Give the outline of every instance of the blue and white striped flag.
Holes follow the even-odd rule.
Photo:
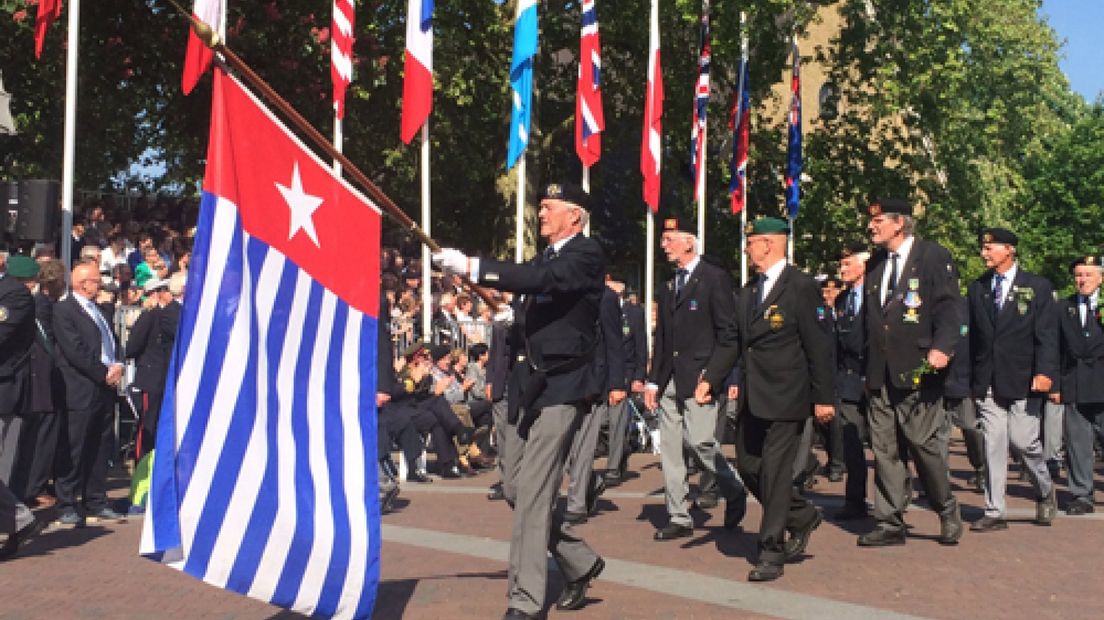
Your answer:
[[[340,618],[370,618],[379,577],[380,531],[378,497],[375,402],[380,216],[378,209],[332,173],[234,79],[216,69],[207,168],[191,266],[160,419],[141,553],[217,586],[311,615]]]
[[[513,167],[528,145],[531,125],[531,107],[533,59],[537,51],[538,43],[538,21],[536,0],[518,0],[515,25],[513,53],[510,71],[510,79],[512,102],[512,113],[508,147],[507,170]]]

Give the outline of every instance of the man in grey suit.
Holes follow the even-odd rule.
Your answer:
[[[736,343],[726,340],[736,336],[730,325],[735,320],[736,300],[731,279],[723,269],[702,260],[698,253],[696,236],[674,219],[666,219],[660,243],[668,259],[676,268],[675,277],[660,294],[653,360],[645,390],[645,405],[650,411],[660,407],[661,458],[669,523],[655,532],[654,539],[660,541],[690,536],[694,528],[689,513],[689,485],[683,449],[684,437],[701,466],[714,476],[726,500],[724,523],[725,528],[735,528],[745,515],[747,492],[723,454],[716,436],[718,409],[715,400],[704,404],[694,401],[694,391],[706,368],[725,346],[735,348]]]
[[[455,249],[445,249],[433,256],[436,263],[451,273],[466,275],[480,284],[525,295],[515,324],[523,338],[520,356],[515,361],[514,379],[523,386],[519,398],[519,417],[511,421],[511,430],[520,440],[511,444],[513,466],[503,473],[514,481],[505,481],[506,496],[514,509],[508,580],[508,607],[505,620],[537,619],[543,611],[547,581],[547,550],[551,553],[567,583],[555,606],[562,611],[584,607],[586,590],[606,564],[558,513],[555,501],[562,481],[565,458],[584,416],[589,414],[591,401],[600,391],[591,367],[600,340],[596,328],[605,270],[603,253],[597,243],[581,233],[588,219],[588,195],[575,185],[553,184],[546,186],[539,207],[540,232],[550,245],[530,263],[520,264],[470,257]]]

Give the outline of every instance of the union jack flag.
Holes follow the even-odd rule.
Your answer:
[[[731,167],[731,178],[729,188],[731,199],[731,214],[738,214],[746,208],[746,195],[747,181],[746,174],[748,159],[750,125],[749,64],[746,55],[741,59],[739,82],[737,96],[733,106],[729,124],[730,129],[734,129],[733,140],[733,157]]]
[[[694,200],[704,194],[706,140],[707,108],[710,92],[710,79],[711,57],[709,14],[709,1],[703,0],[700,39],[699,70],[697,83],[695,89],[691,141],[691,170],[694,186]]]
[[[802,168],[802,119],[800,81],[800,57],[796,40],[793,44],[792,79],[791,86],[792,98],[788,121],[789,126],[787,164],[785,179],[785,187],[786,203],[788,215],[791,220],[796,219],[799,210],[800,194],[800,179]]]
[[[601,151],[600,132],[604,131],[604,120],[600,82],[600,71],[601,67],[599,29],[595,0],[582,0],[582,17],[576,107],[576,150],[583,166],[588,168],[600,159]]]

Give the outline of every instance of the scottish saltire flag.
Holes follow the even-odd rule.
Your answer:
[[[189,33],[185,57],[182,79],[182,91],[187,96],[194,88],[213,60],[213,52],[203,44],[189,25]],[[206,23],[216,32],[221,32],[223,28],[224,11],[224,0],[196,0],[193,9],[193,17],[199,21]]]
[[[788,217],[792,220],[797,218],[799,209],[800,197],[800,178],[802,170],[802,120],[800,78],[800,58],[797,44],[794,40],[792,52],[793,57],[791,89],[792,97],[788,120],[789,127],[788,138],[787,163],[785,177],[785,194]]]
[[[747,171],[750,131],[750,95],[749,64],[746,56],[741,59],[739,74],[738,91],[729,124],[730,128],[734,130],[733,137],[733,156],[731,166],[731,178],[729,187],[732,214],[738,214],[746,208],[747,180]]]
[[[698,79],[695,87],[693,113],[691,129],[691,147],[690,168],[694,186],[693,196],[696,201],[705,191],[706,142],[707,110],[710,93],[711,48],[710,41],[709,0],[703,0],[700,33],[700,40],[698,66]]]
[[[528,145],[531,125],[531,105],[533,58],[537,52],[538,34],[537,0],[518,0],[514,36],[514,44],[510,72],[510,81],[512,101],[512,113],[508,146],[507,169],[512,168]]]
[[[352,79],[352,49],[354,41],[355,7],[355,0],[334,0],[331,24],[331,75],[333,87],[333,102],[335,114],[338,119],[343,119],[345,114],[345,96],[346,90]]]
[[[432,109],[433,81],[432,55],[433,43],[432,15],[434,8],[434,0],[408,0],[406,53],[404,69],[403,102],[401,120],[401,140],[408,144],[425,123]]]
[[[600,82],[601,67],[599,29],[595,0],[582,0],[582,21],[580,37],[579,68],[577,84],[575,124],[576,132],[576,150],[584,168],[592,167],[600,158],[601,154],[600,132],[605,129]]]
[[[641,170],[643,178],[643,194],[644,200],[654,214],[658,212],[660,195],[660,178],[662,155],[662,130],[663,88],[661,67],[658,10],[658,0],[651,0],[647,85],[643,120],[644,124],[641,151]]]
[[[172,356],[159,427],[140,552],[209,583],[304,613],[337,618],[370,618],[379,576],[380,535],[377,476],[375,399],[380,213],[375,206],[333,174],[330,167],[311,153],[237,81],[218,69],[215,73],[209,149],[198,225],[179,332]]]

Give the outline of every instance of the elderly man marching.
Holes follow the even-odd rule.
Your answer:
[[[988,271],[968,286],[972,391],[984,439],[987,475],[985,515],[971,526],[971,531],[984,532],[1007,529],[1005,496],[1009,446],[1020,457],[1039,496],[1035,523],[1050,526],[1057,510],[1054,485],[1047,469],[1040,439],[1040,420],[1044,401],[1058,375],[1058,335],[1052,284],[1044,278],[1021,269],[1016,260],[1017,235],[1003,228],[989,228],[981,236],[981,254]]]
[[[694,400],[694,391],[708,364],[725,346],[735,346],[724,339],[736,337],[729,328],[735,317],[735,298],[731,278],[723,269],[702,260],[698,254],[696,237],[675,219],[666,219],[660,245],[675,268],[675,277],[660,294],[653,357],[644,395],[646,407],[650,410],[660,407],[661,458],[669,523],[654,533],[654,540],[663,541],[690,536],[694,530],[689,511],[689,486],[683,450],[684,438],[700,464],[713,475],[726,499],[724,522],[726,528],[735,528],[745,515],[747,493],[723,454],[716,433],[718,410],[716,402],[700,403]]]
[[[548,569],[546,551],[550,551],[567,583],[555,606],[562,610],[581,608],[585,603],[585,591],[606,565],[555,509],[567,453],[599,387],[591,367],[600,341],[597,326],[605,269],[603,254],[597,242],[581,234],[588,219],[588,195],[576,186],[553,184],[546,186],[539,205],[540,234],[549,244],[541,254],[527,264],[514,264],[489,259],[469,258],[456,249],[445,249],[433,256],[434,262],[450,272],[468,276],[475,282],[525,295],[515,322],[523,338],[523,354],[516,361],[524,375],[519,419],[511,420],[512,456],[505,487],[514,512],[510,552],[506,620],[536,618],[543,612]]]

